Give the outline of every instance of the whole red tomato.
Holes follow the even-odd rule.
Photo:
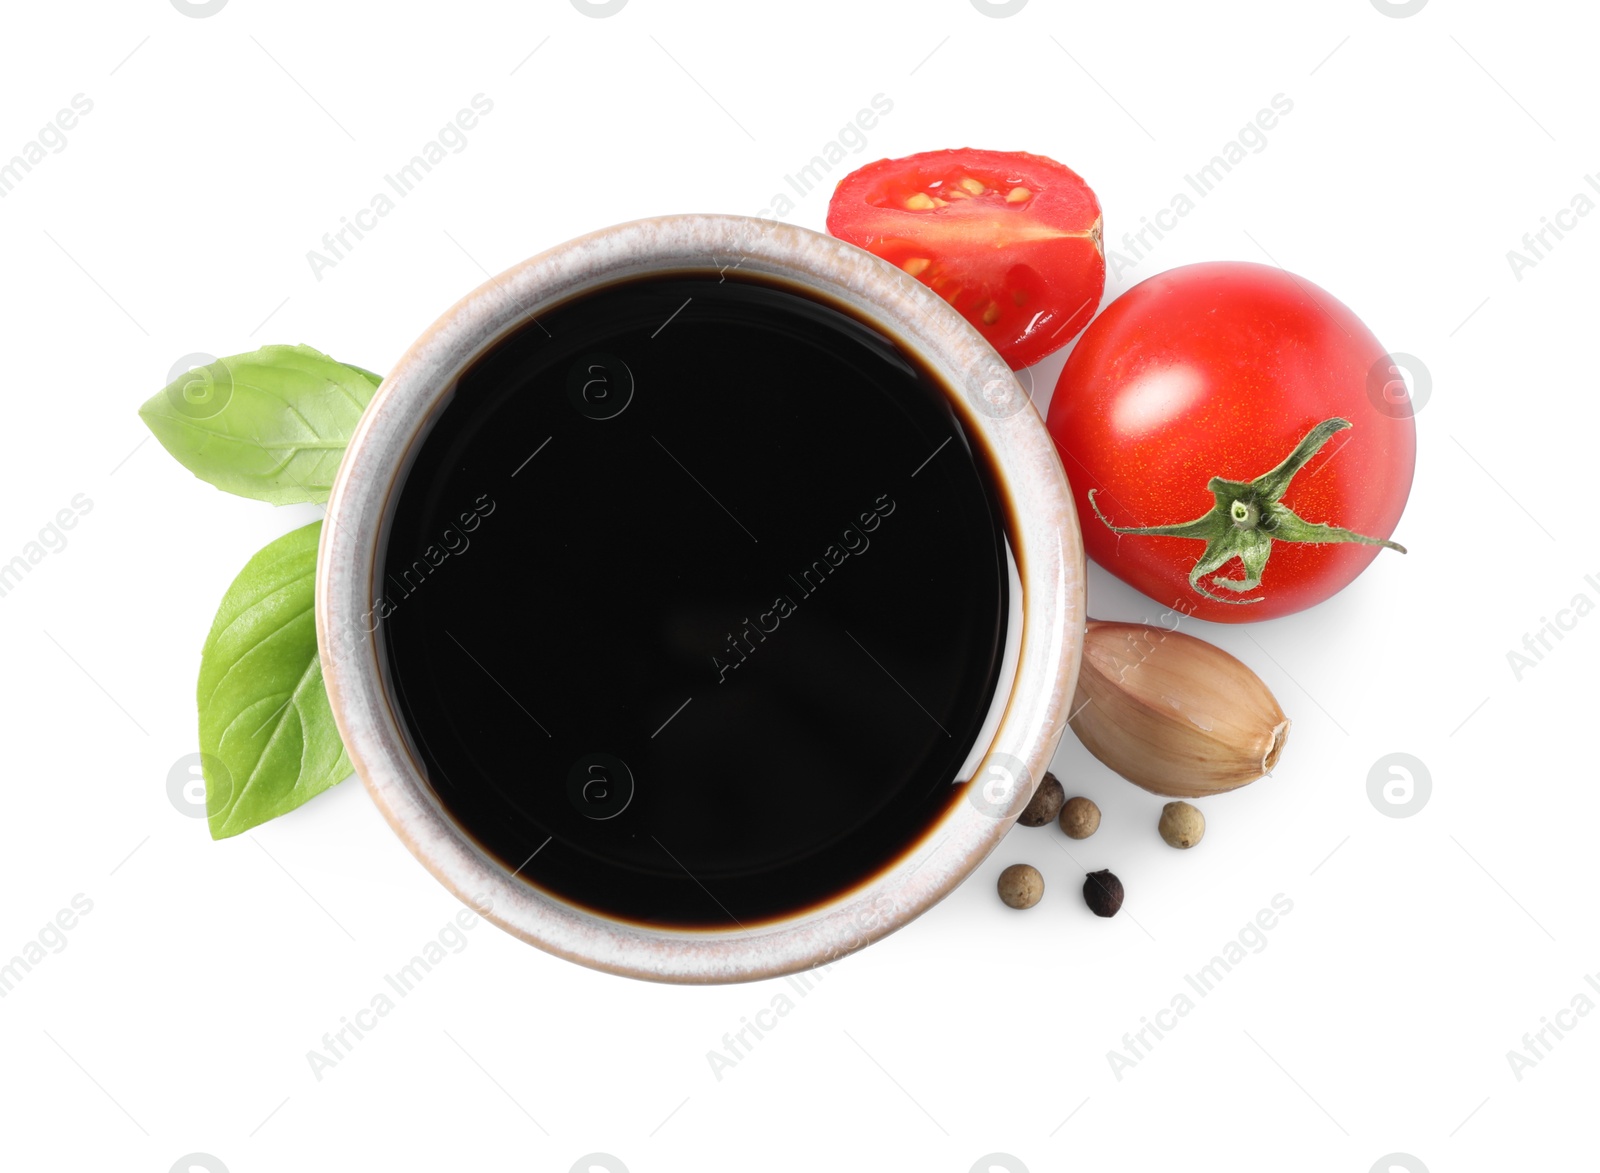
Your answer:
[[[1061,373],[1047,419],[1075,493],[1087,552],[1097,563],[1178,613],[1225,623],[1283,616],[1320,602],[1348,585],[1385,546],[1402,513],[1414,474],[1415,428],[1403,383],[1377,339],[1348,308],[1317,286],[1273,266],[1219,261],[1182,267],[1147,279],[1118,298],[1087,330]]]

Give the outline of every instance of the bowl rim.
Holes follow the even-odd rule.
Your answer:
[[[759,980],[829,964],[902,927],[954,890],[996,847],[1044,774],[1063,732],[1080,665],[1085,621],[1083,545],[1067,480],[1046,428],[1014,374],[982,336],[940,297],[898,268],[853,245],[798,226],[730,214],[700,213],[648,218],[600,229],[537,254],[483,283],[452,306],[405,351],[371,399],[345,452],[327,507],[317,560],[315,610],[322,669],[332,711],[355,771],[393,830],[436,879],[493,923],[543,950],[600,970],[642,979],[691,984]],[[838,303],[909,348],[963,398],[954,405],[989,448],[1012,508],[1016,565],[1022,584],[1021,649],[1009,696],[982,765],[1001,785],[983,798],[976,782],[912,847],[862,885],[820,905],[745,929],[662,929],[606,918],[539,890],[484,852],[441,811],[413,762],[381,681],[373,597],[374,571],[392,496],[421,437],[465,368],[483,351],[557,302],[621,279],[660,272],[726,273],[730,268],[760,275]]]

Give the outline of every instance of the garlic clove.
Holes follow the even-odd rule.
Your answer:
[[[1243,786],[1272,771],[1282,752],[1291,723],[1263,681],[1233,655],[1193,636],[1150,625],[1089,621],[1071,726],[1093,755],[1123,777],[1154,793],[1182,799],[1220,793]]]

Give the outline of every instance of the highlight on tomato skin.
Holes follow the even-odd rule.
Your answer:
[[[1234,623],[1279,617],[1316,605],[1346,587],[1378,557],[1397,558],[1405,548],[1391,540],[1408,498],[1415,465],[1416,437],[1413,415],[1374,390],[1375,372],[1388,373],[1391,360],[1376,337],[1349,308],[1312,283],[1270,265],[1213,261],[1158,273],[1116,298],[1087,330],[1063,367],[1046,420],[1071,484],[1087,552],[1096,562],[1177,615]]]
[[[1083,179],[1064,165],[1040,155],[966,148],[934,151],[871,163],[843,178],[830,200],[827,231],[890,262],[933,289],[975,326],[1014,370],[1029,366],[1070,342],[1091,320],[1103,295],[1106,269],[1100,203]]]

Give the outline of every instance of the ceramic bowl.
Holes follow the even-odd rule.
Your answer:
[[[409,348],[377,390],[346,453],[328,505],[318,562],[316,615],[323,670],[332,707],[351,760],[377,805],[407,847],[446,887],[510,933],[559,956],[608,972],[661,981],[707,983],[761,979],[828,964],[902,927],[954,889],[997,846],[1041,779],[1063,731],[1077,676],[1085,618],[1083,549],[1068,485],[1048,434],[1015,375],[976,331],[932,291],[897,268],[847,243],[796,226],[738,216],[704,214],[653,218],[603,229],[548,250],[493,278],[455,304]],[[750,928],[666,930],[610,919],[542,890],[481,850],[438,803],[409,749],[380,671],[382,624],[372,621],[386,522],[411,459],[463,371],[491,345],[559,302],[620,280],[662,272],[724,273],[732,266],[842,306],[918,356],[946,384],[964,421],[992,453],[1013,520],[1012,547],[1021,600],[1007,621],[1021,626],[1015,669],[986,746],[973,747],[979,764],[966,792],[919,840],[866,883],[824,905]]]

